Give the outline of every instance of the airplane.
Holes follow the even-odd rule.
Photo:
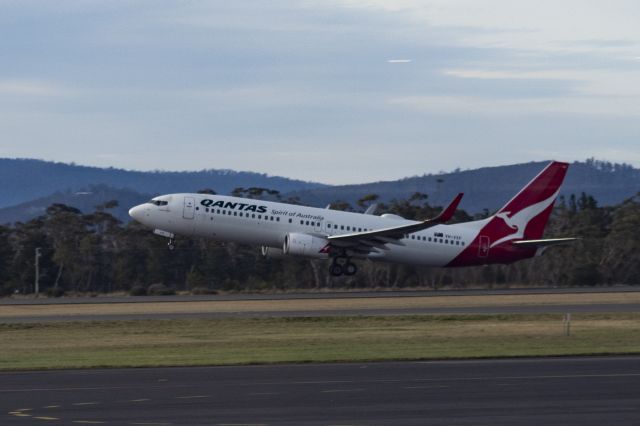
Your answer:
[[[359,269],[353,259],[364,259],[424,266],[455,267],[494,264],[506,264],[540,255],[550,246],[568,243],[577,238],[562,238],[542,239],[543,232],[569,166],[567,163],[552,161],[518,193],[493,215],[484,219],[448,225],[462,198],[462,192],[435,217],[420,221],[407,220],[395,214],[374,215],[370,208],[365,214],[219,195],[183,193],[158,196],[146,203],[130,208],[129,215],[135,220],[152,229],[155,234],[168,238],[168,248],[174,250],[176,236],[195,236],[211,238],[215,240],[261,246],[261,252],[266,257],[302,256],[307,258],[331,260],[329,271],[332,276],[355,275]]]

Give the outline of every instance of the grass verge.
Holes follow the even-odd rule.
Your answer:
[[[257,363],[367,361],[497,357],[640,353],[640,314],[591,314],[573,315],[571,336],[565,337],[561,315],[429,315],[374,317],[271,318],[262,319],[242,318],[76,322],[32,324],[0,324],[0,370],[68,368],[176,366],[246,364]]]

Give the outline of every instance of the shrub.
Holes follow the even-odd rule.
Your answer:
[[[147,294],[152,295],[162,296],[169,295],[173,295],[175,294],[175,290],[161,283],[157,283],[149,286],[147,290]]]
[[[218,293],[216,290],[205,287],[195,287],[190,290],[191,294],[198,295],[214,295]]]
[[[58,287],[47,288],[46,293],[47,297],[59,298],[65,295],[65,291],[62,288]]]
[[[147,288],[141,285],[135,285],[130,289],[129,294],[132,296],[142,296],[147,295]]]
[[[13,292],[15,291],[12,287],[8,286],[0,286],[0,297],[5,297],[10,296],[15,293]]]

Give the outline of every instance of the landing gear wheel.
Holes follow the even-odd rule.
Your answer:
[[[172,239],[171,238],[167,245],[169,250],[171,251],[175,250],[176,246],[175,241]]]
[[[347,263],[344,269],[344,274],[348,276],[352,276],[356,274],[358,270],[357,266],[353,263],[349,262],[350,263]]]
[[[348,262],[349,261],[348,257],[344,256],[338,256],[334,258],[333,263],[339,265],[344,268]]]
[[[340,265],[336,263],[333,263],[330,267],[330,274],[335,277],[343,275],[343,267]]]

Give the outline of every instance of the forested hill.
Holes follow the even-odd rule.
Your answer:
[[[465,192],[460,208],[472,214],[481,212],[485,209],[492,211],[503,205],[546,166],[549,162],[531,162],[531,163],[492,167],[438,174],[412,177],[396,181],[379,182],[355,185],[327,187],[295,192],[286,195],[290,197],[298,197],[303,204],[322,206],[338,200],[347,202],[354,206],[358,200],[370,194],[377,194],[384,203],[394,199],[406,199],[416,192],[427,193],[430,205],[444,205],[454,198],[457,193]],[[640,192],[640,170],[624,164],[615,164],[593,160],[572,163],[561,190],[562,195],[580,194],[584,192],[594,197],[600,205],[613,205],[618,204]]]
[[[164,171],[144,172],[119,169],[90,167],[28,159],[0,159],[0,207],[13,206],[43,197],[48,197],[57,192],[86,190],[90,185],[105,185],[115,188],[127,188],[136,192],[146,194],[160,194],[176,192],[194,192],[211,187],[220,193],[229,193],[237,187],[264,187],[284,192],[317,188],[325,185],[250,172],[239,172],[228,170],[207,170],[191,172],[168,172]]]
[[[16,222],[26,222],[45,214],[48,208],[55,204],[62,204],[79,210],[88,214],[97,209],[108,209],[109,213],[121,221],[126,222],[130,220],[128,211],[132,206],[140,204],[150,199],[151,194],[142,194],[129,189],[118,189],[103,185],[91,185],[80,191],[58,191],[50,195],[9,207],[0,208],[0,224],[8,224]]]
[[[426,175],[393,181],[343,186],[330,186],[255,173],[214,170],[195,172],[137,172],[111,168],[106,169],[40,161],[0,159],[0,223],[24,222],[44,213],[52,203],[65,204],[79,209],[84,212],[91,212],[96,206],[111,200],[117,200],[120,204],[110,212],[120,220],[128,221],[127,209],[153,195],[175,192],[193,192],[208,188],[222,194],[229,194],[237,187],[261,187],[281,191],[283,201],[297,196],[302,204],[322,207],[337,201],[344,201],[355,207],[359,199],[371,194],[379,195],[381,201],[408,199],[416,192],[428,194],[429,205],[445,205],[459,192],[465,192],[460,208],[471,214],[480,213],[485,209],[491,211],[497,209],[546,166],[547,161]],[[567,196],[584,192],[594,197],[600,205],[616,205],[640,192],[640,170],[627,165],[614,164],[592,160],[572,163],[560,193]]]

